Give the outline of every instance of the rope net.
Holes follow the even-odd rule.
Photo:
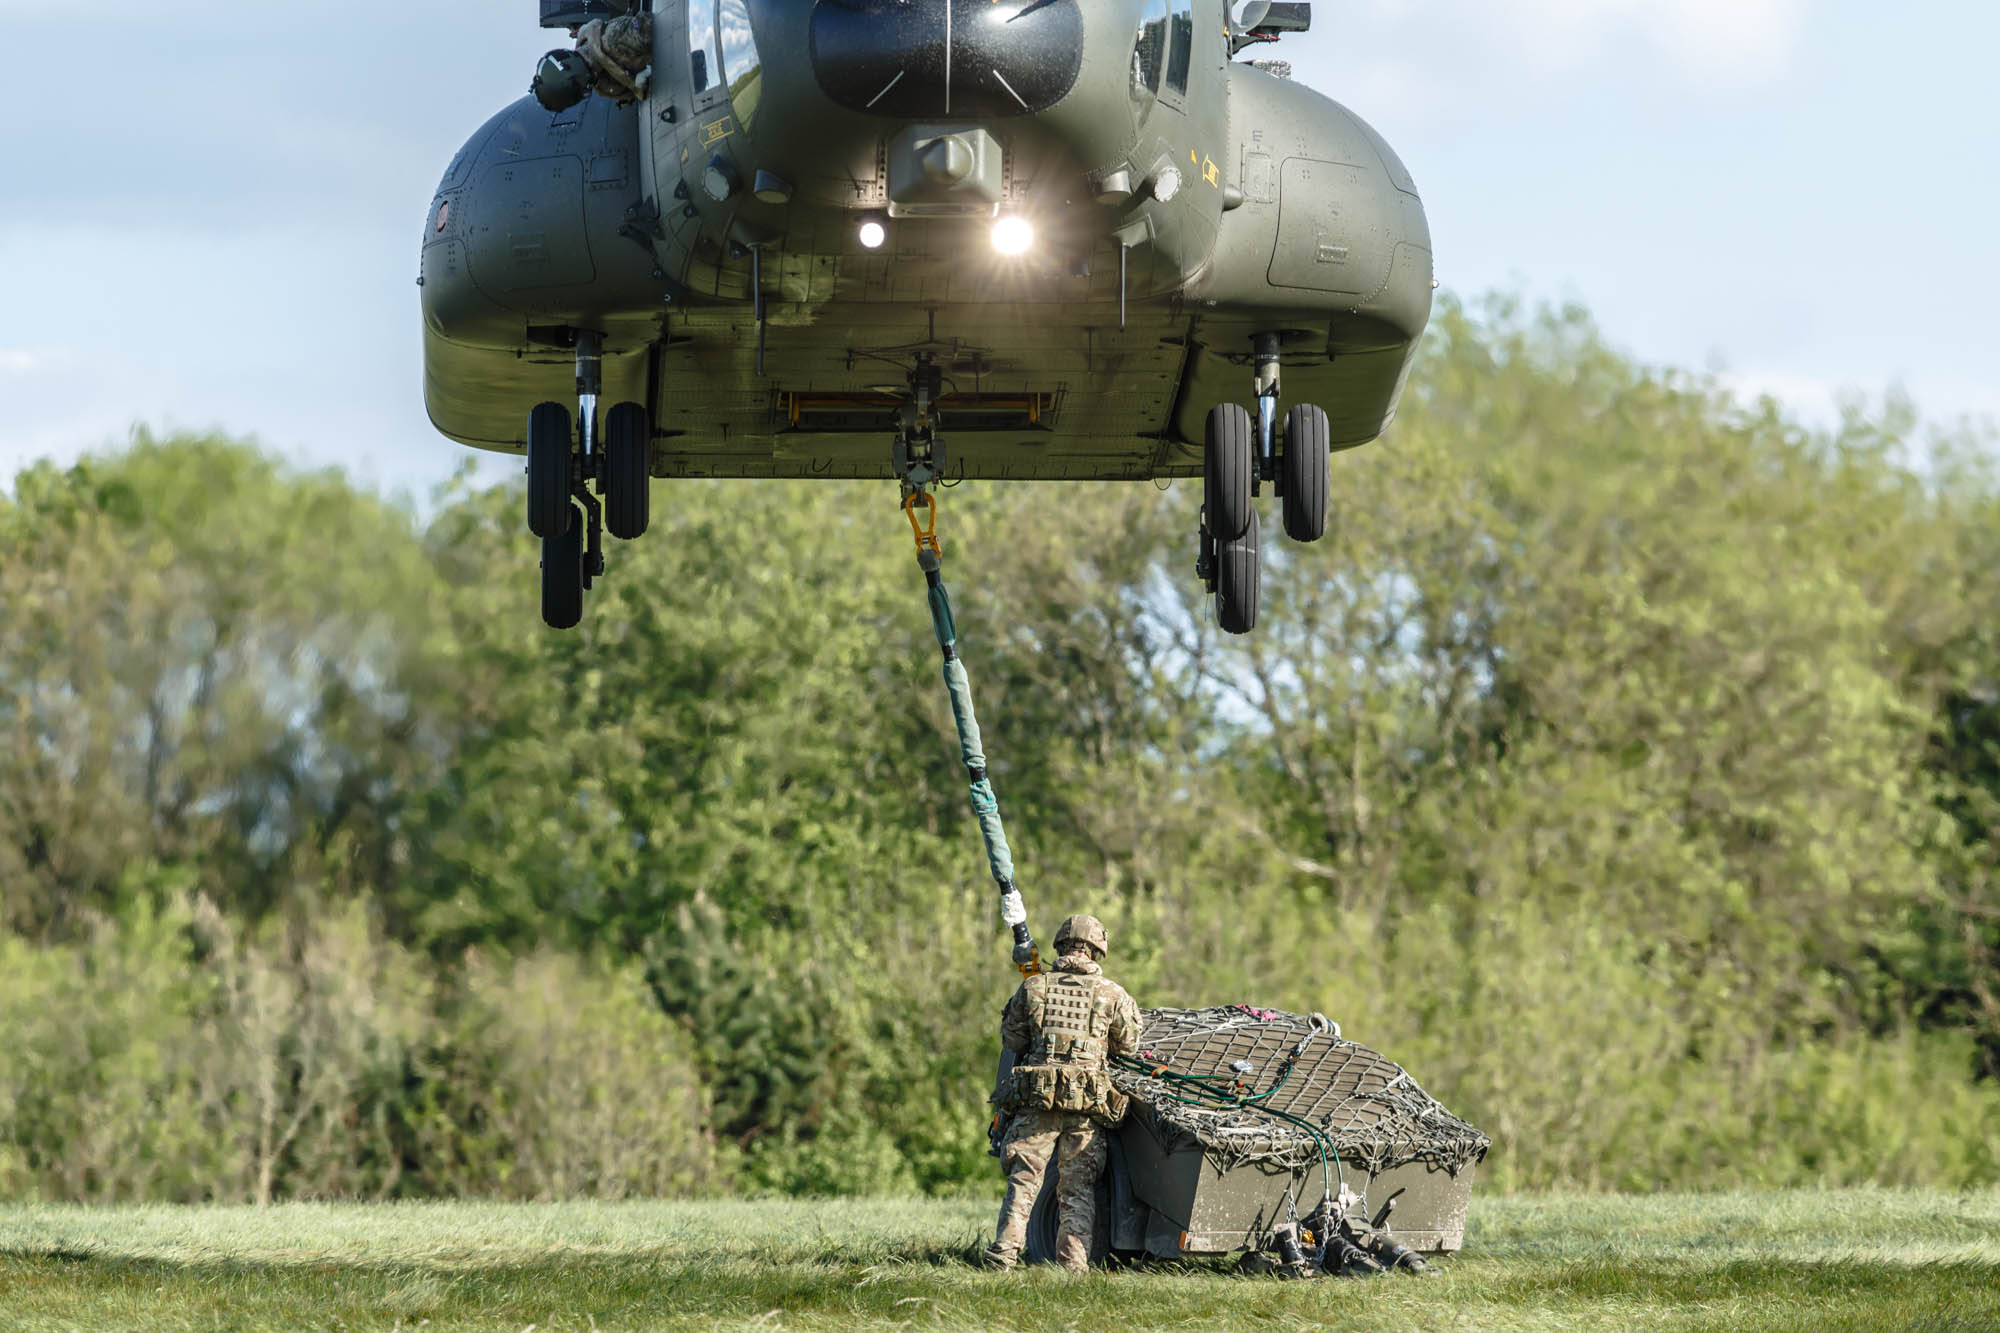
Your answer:
[[[1304,1015],[1239,1007],[1146,1010],[1137,1058],[1114,1069],[1113,1083],[1151,1116],[1172,1149],[1194,1140],[1221,1171],[1252,1162],[1301,1172],[1319,1164],[1320,1152],[1311,1132],[1280,1117],[1287,1114],[1309,1122],[1329,1139],[1343,1162],[1375,1174],[1412,1162],[1423,1162],[1453,1174],[1484,1157],[1490,1138],[1449,1112],[1421,1088],[1403,1068],[1372,1049],[1338,1037]],[[1183,1094],[1190,1078],[1210,1088],[1239,1084],[1244,1105],[1217,1107]]]

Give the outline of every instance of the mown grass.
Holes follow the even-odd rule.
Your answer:
[[[907,1327],[1045,1330],[1137,1328],[1548,1329],[2000,1329],[2000,1191],[1960,1195],[1860,1191],[1636,1197],[1525,1197],[1476,1200],[1465,1254],[1446,1263],[1441,1279],[1298,1283],[1234,1276],[1219,1265],[1169,1265],[1075,1278],[1045,1269],[998,1276],[971,1266],[992,1210],[979,1202],[750,1202],[517,1205],[293,1205],[270,1208],[0,1208],[0,1328],[509,1330]]]

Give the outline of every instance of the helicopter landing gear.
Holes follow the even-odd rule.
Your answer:
[[[1279,423],[1280,338],[1274,334],[1259,334],[1254,341],[1256,417],[1237,404],[1218,405],[1207,416],[1204,443],[1204,491],[1196,575],[1215,598],[1218,624],[1229,634],[1247,634],[1256,624],[1261,590],[1261,554],[1258,516],[1251,502],[1269,481],[1280,499],[1285,533],[1295,542],[1317,542],[1326,530],[1330,484],[1330,425],[1325,411],[1309,404],[1293,405]]]
[[[1253,509],[1245,532],[1236,539],[1217,542],[1215,550],[1215,572],[1212,584],[1218,623],[1225,632],[1235,635],[1249,634],[1257,622],[1261,590],[1259,517]]]
[[[1278,485],[1286,536],[1303,544],[1318,541],[1326,531],[1330,483],[1330,428],[1327,414],[1317,406],[1302,404],[1292,406],[1285,416]]]
[[[544,538],[564,532],[571,519],[570,495],[574,468],[572,426],[569,410],[559,402],[544,402],[531,409],[527,442],[527,524],[532,534]]]
[[[1258,479],[1271,481],[1282,503],[1283,526],[1288,537],[1303,544],[1318,541],[1324,534],[1327,520],[1331,448],[1330,425],[1324,410],[1308,404],[1293,405],[1284,416],[1282,434],[1278,429],[1278,405],[1280,390],[1280,338],[1274,334],[1259,334],[1255,341],[1256,388],[1258,407]]]
[[[531,411],[528,450],[528,527],[542,540],[541,581],[543,619],[551,628],[568,629],[580,622],[582,594],[605,569],[602,547],[605,507],[590,491],[586,478],[602,473],[600,455],[595,451],[580,453],[573,448],[569,413],[561,403],[544,402]],[[622,404],[612,410],[615,418],[627,406],[645,415],[636,404]],[[583,417],[585,445],[590,442],[589,415]]]
[[[1243,634],[1255,625],[1259,587],[1257,514],[1251,502],[1256,485],[1257,463],[1251,419],[1244,408],[1234,403],[1219,405],[1209,412],[1205,426],[1204,499],[1201,515],[1197,576],[1215,597],[1219,624],[1230,634]]]
[[[649,525],[650,511],[651,430],[648,414],[641,404],[626,402],[613,406],[607,416],[599,485],[605,501],[605,527],[620,540],[632,540],[644,534]]]
[[[649,527],[651,424],[644,406],[621,401],[609,410],[602,439],[598,435],[596,407],[601,389],[602,335],[580,330],[576,336],[578,411],[574,433],[568,408],[557,401],[540,403],[530,413],[527,444],[527,518],[530,531],[542,540],[541,595],[543,620],[552,628],[569,629],[580,623],[582,596],[604,572],[603,533],[607,526],[614,536],[630,541]]]
[[[567,629],[575,627],[581,620],[583,590],[590,580],[585,568],[584,516],[570,503],[569,520],[561,532],[543,538],[540,572],[542,617],[550,628]]]
[[[1278,481],[1277,460],[1277,406],[1279,394],[1281,340],[1276,333],[1263,333],[1255,337],[1255,392],[1258,409],[1258,425],[1256,469],[1260,493],[1262,481]]]
[[[1253,449],[1252,425],[1248,414],[1239,404],[1221,404],[1210,411],[1205,426],[1204,497],[1204,524],[1219,541],[1239,538],[1250,524],[1253,511],[1251,503],[1257,480],[1257,462]]]

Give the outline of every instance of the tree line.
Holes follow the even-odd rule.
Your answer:
[[[424,511],[222,437],[138,433],[124,448],[19,473],[0,518],[0,1197],[98,1200],[987,1190],[983,1105],[1011,971],[962,783],[918,574],[888,488],[853,484],[661,483],[649,536],[618,548],[578,632],[543,631],[518,488],[454,485]],[[1485,1175],[1497,1188],[1640,1188],[1863,1182],[1959,1185],[2000,1181],[2000,499],[1987,438],[1923,431],[1907,404],[1852,412],[1828,431],[1619,354],[1581,313],[1495,304],[1440,313],[1399,421],[1381,443],[1337,457],[1330,541],[1266,552],[1264,624],[1250,639],[1223,636],[1189,575],[1198,488],[966,485],[943,498],[947,569],[1001,799],[1038,931],[1084,909],[1110,924],[1111,970],[1145,1004],[1247,1003],[1327,1012],[1496,1139]]]

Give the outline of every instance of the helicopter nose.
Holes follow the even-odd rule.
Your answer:
[[[836,103],[853,110],[902,119],[982,119],[1030,114],[1054,105],[1074,86],[1082,61],[1083,25],[1078,0],[817,0],[810,25],[811,63],[822,90]]]

